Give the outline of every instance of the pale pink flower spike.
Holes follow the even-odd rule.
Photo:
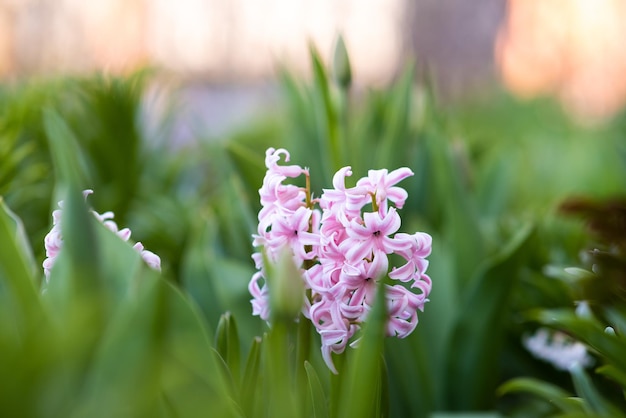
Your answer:
[[[331,371],[337,373],[331,353],[341,354],[361,327],[371,309],[380,280],[384,281],[388,318],[386,335],[404,338],[414,330],[418,322],[417,312],[423,310],[432,286],[431,280],[426,274],[432,241],[431,236],[423,232],[413,234],[399,233],[401,219],[396,210],[402,208],[408,196],[407,192],[395,184],[414,174],[409,168],[403,167],[389,173],[387,169],[371,170],[351,188],[346,187],[346,178],[352,175],[351,167],[342,167],[333,177],[333,189],[324,189],[320,198],[314,200],[309,189],[309,170],[296,165],[282,166],[278,164],[282,156],[289,162],[289,151],[271,148],[266,151],[266,174],[259,192],[262,208],[259,213],[259,225],[253,241],[253,246],[262,247],[269,262],[276,262],[279,253],[287,247],[300,270],[303,282],[310,295],[301,308],[304,317],[310,319],[320,335],[322,356]],[[270,319],[269,296],[261,252],[252,255],[257,269],[249,284],[253,313],[265,320]],[[282,183],[289,178],[296,178],[302,175],[306,177],[306,187]],[[405,260],[404,264],[390,267],[388,256],[393,252]]]

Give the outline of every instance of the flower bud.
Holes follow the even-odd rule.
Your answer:
[[[350,87],[352,78],[350,62],[346,47],[342,36],[340,35],[337,40],[334,51],[332,66],[332,72],[334,80],[340,87],[347,90]]]
[[[286,247],[280,252],[275,265],[264,259],[267,270],[269,283],[271,322],[283,320],[291,321],[296,319],[302,310],[304,301],[304,285],[301,273],[294,262],[290,251]]]

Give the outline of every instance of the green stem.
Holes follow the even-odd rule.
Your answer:
[[[267,358],[267,371],[268,381],[272,383],[272,387],[269,391],[270,395],[268,400],[270,416],[278,418],[288,418],[297,417],[297,402],[296,397],[297,393],[294,389],[292,382],[292,375],[289,369],[289,362],[285,360],[289,357],[289,326],[283,321],[279,320],[273,325],[268,337],[269,346],[266,352]]]
[[[341,380],[345,380],[345,376],[343,376],[346,362],[347,350],[340,355],[333,357],[334,364],[338,374],[336,375],[331,372],[330,377],[330,418],[339,418],[339,408],[341,401],[343,381]]]
[[[310,361],[311,331],[311,322],[302,315],[300,315],[297,332],[296,349],[296,363],[295,367],[297,391],[299,394],[307,393],[308,381],[305,366],[304,367],[305,361]]]

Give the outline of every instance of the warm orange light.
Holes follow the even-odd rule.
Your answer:
[[[626,100],[626,0],[509,0],[507,19],[499,34],[496,44],[497,62],[505,85],[513,92],[523,97],[551,94],[558,96],[568,110],[587,121],[592,121],[609,117],[623,107]]]

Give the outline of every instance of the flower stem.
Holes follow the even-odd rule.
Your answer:
[[[299,388],[307,388],[307,379],[305,367],[305,361],[310,361],[311,331],[311,322],[301,314],[298,323],[296,347],[296,382]]]

